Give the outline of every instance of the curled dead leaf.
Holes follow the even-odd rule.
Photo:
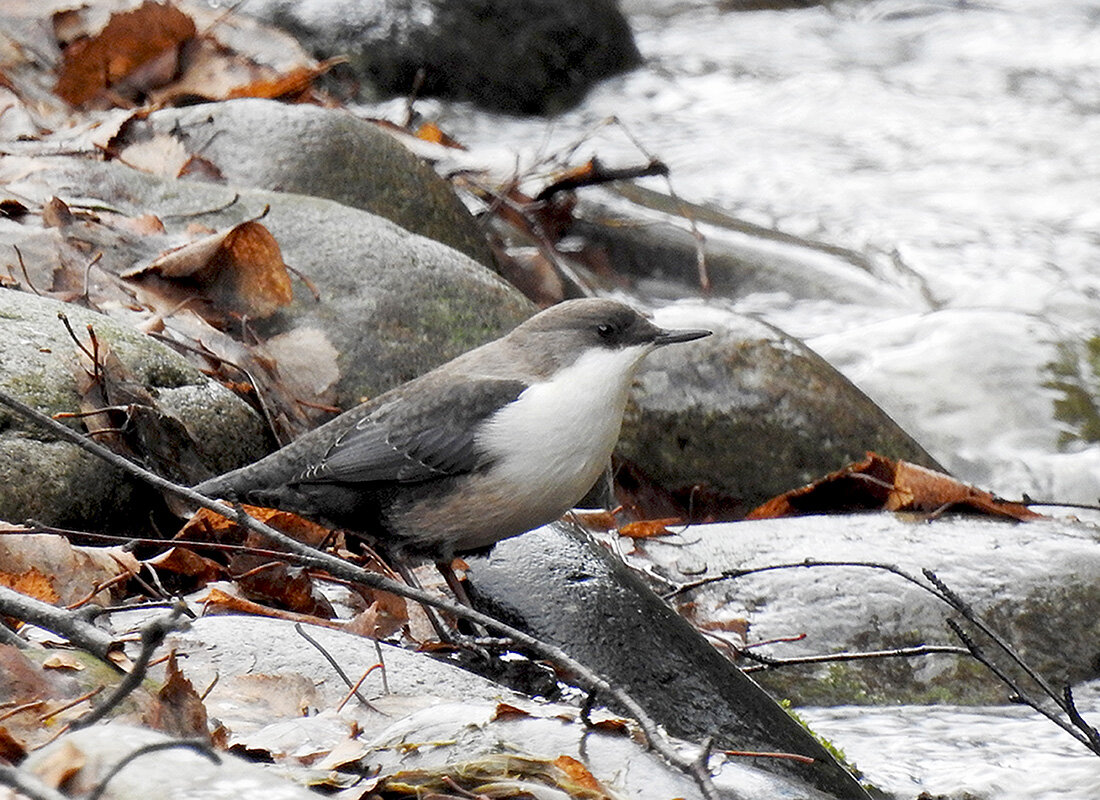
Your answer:
[[[1005,500],[988,492],[960,482],[951,476],[904,461],[896,461],[870,451],[863,461],[850,464],[812,483],[771,499],[750,512],[745,519],[761,519],[810,514],[864,510],[907,511],[925,513],[941,513],[952,509],[1021,521],[1044,518],[1025,505]]]
[[[668,535],[673,535],[673,531],[668,530],[668,525],[682,524],[683,520],[677,517],[650,520],[644,520],[628,523],[619,528],[618,532],[620,536],[636,539],[650,538]]]
[[[264,318],[291,302],[293,293],[289,273],[277,241],[267,228],[256,220],[249,220],[220,233],[214,234],[165,253],[150,264],[124,272],[120,277],[140,284],[154,308],[172,309],[197,295],[211,304],[215,322],[218,311]]]
[[[104,28],[94,36],[77,38],[64,47],[55,93],[71,105],[78,106],[103,97],[109,92],[133,100],[172,80],[178,71],[181,46],[197,34],[192,18],[171,4],[162,4],[147,1],[134,10],[113,14]]]

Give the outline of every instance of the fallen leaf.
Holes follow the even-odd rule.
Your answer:
[[[174,650],[170,653],[166,668],[166,681],[157,694],[153,703],[143,716],[144,723],[153,728],[180,738],[198,738],[209,740],[207,711],[201,699],[191,683],[179,669]]]
[[[173,538],[191,541],[207,541],[242,544],[248,540],[248,532],[231,520],[208,509],[203,508],[198,510]],[[290,512],[242,504],[243,510],[254,518],[279,530],[306,544],[316,547],[330,537],[332,532],[327,528]],[[254,545],[269,550],[277,548],[267,541]]]
[[[144,562],[160,571],[168,572],[197,579],[200,584],[205,584],[221,578],[225,575],[226,570],[222,565],[211,559],[202,556],[184,547],[174,547]]]
[[[49,603],[54,604],[60,600],[60,596],[54,587],[53,580],[33,565],[30,569],[19,573],[0,572],[0,584],[27,596]]]
[[[0,762],[5,762],[9,764],[18,764],[27,756],[26,743],[15,737],[5,726],[0,726]]]
[[[490,721],[495,721],[505,719],[513,719],[530,717],[531,715],[528,711],[500,701],[497,705],[492,716],[490,717]]]
[[[132,101],[171,81],[178,71],[181,46],[197,34],[192,18],[172,5],[147,2],[130,11],[113,14],[105,27],[95,36],[75,39],[64,48],[55,93],[73,106],[79,106],[105,97],[108,92]]]
[[[1024,505],[1004,500],[990,493],[960,482],[948,475],[907,462],[894,460],[869,452],[863,461],[851,464],[808,485],[773,498],[749,512],[745,519],[761,519],[810,514],[864,510],[906,511],[924,513],[940,513],[951,509],[1023,521],[1044,518]]]
[[[175,178],[179,176],[191,157],[183,143],[176,137],[166,133],[159,133],[149,138],[126,146],[118,154],[117,158],[124,164],[147,173],[167,178]]]
[[[583,763],[567,755],[562,755],[554,759],[553,763],[570,777],[574,783],[585,789],[601,793],[606,797],[598,780],[592,774]]]
[[[35,764],[33,772],[43,783],[55,789],[60,789],[79,772],[85,766],[87,759],[83,751],[66,738]]]
[[[442,145],[442,146],[454,149],[466,150],[467,148],[444,132],[439,126],[432,122],[426,122],[419,127],[415,133],[416,137],[420,139]]]
[[[120,277],[140,284],[154,307],[171,309],[192,298],[196,293],[214,306],[213,310],[261,318],[269,316],[292,301],[292,288],[287,266],[283,261],[278,243],[267,228],[254,219],[165,253],[150,264],[125,271]]]
[[[41,663],[44,669],[53,669],[77,671],[85,670],[85,666],[80,660],[68,653],[59,651],[52,654]]]
[[[636,539],[641,539],[669,535],[675,533],[667,529],[668,525],[682,524],[683,520],[677,517],[649,520],[645,520],[628,523],[617,529],[620,536]]]
[[[340,630],[344,630],[345,624],[302,614],[273,608],[250,601],[227,592],[215,587],[210,587],[205,595],[198,600],[203,604],[207,612],[232,612],[257,616],[270,617],[287,621],[298,622]]]

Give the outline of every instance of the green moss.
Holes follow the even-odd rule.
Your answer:
[[[1055,418],[1067,426],[1059,435],[1059,444],[1063,447],[1075,442],[1100,442],[1100,406],[1097,401],[1100,396],[1100,336],[1095,336],[1082,342],[1062,342],[1057,347],[1056,360],[1045,366],[1051,378],[1043,383],[1044,387],[1055,391],[1057,395],[1053,401],[1053,413]]]
[[[828,739],[815,732],[809,725],[793,708],[790,699],[781,699],[778,705],[808,733],[840,764],[858,780],[862,778],[863,774],[855,764],[849,760],[843,750]]]

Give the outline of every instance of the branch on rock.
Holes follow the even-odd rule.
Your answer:
[[[682,756],[665,736],[645,709],[627,693],[560,649],[496,619],[453,601],[409,586],[363,569],[339,558],[302,543],[256,520],[239,508],[232,508],[211,498],[161,477],[129,461],[5,393],[0,392],[0,403],[105,461],[162,491],[198,507],[207,508],[299,556],[304,564],[329,571],[332,575],[370,588],[384,590],[446,611],[458,617],[467,619],[501,635],[551,661],[566,672],[573,674],[586,689],[612,698],[633,715],[642,729],[650,746],[670,764],[693,778],[706,798],[718,798],[718,793],[709,775],[701,772],[693,761]]]
[[[122,647],[110,635],[90,622],[99,612],[98,606],[86,606],[78,610],[66,610],[32,598],[0,585],[0,614],[32,624],[68,639],[73,645],[111,663],[110,655]]]
[[[772,658],[746,650],[739,651],[741,655],[750,660],[758,662],[756,666],[741,667],[743,672],[749,673],[802,665],[889,658],[908,658],[934,654],[968,655],[970,651],[965,647],[949,645],[920,645],[886,650],[858,652],[844,652],[806,656],[782,658]]]
[[[1059,693],[999,634],[976,613],[976,611],[930,569],[922,569],[924,581],[893,564],[853,561],[817,561],[808,559],[804,561],[725,571],[719,575],[685,584],[665,595],[667,600],[713,583],[757,573],[777,570],[822,567],[852,567],[882,570],[896,575],[938,598],[954,610],[976,629],[988,638],[1007,659],[1026,675],[1068,720],[1063,718],[1026,692],[1013,677],[993,660],[955,620],[947,619],[946,623],[965,647],[937,650],[941,652],[962,652],[973,657],[1010,689],[1018,700],[1049,719],[1080,742],[1094,754],[1100,756],[1100,732],[1084,720],[1077,709],[1068,686]],[[783,667],[790,663],[817,663],[828,660],[852,660],[862,654],[852,654],[842,659],[826,656],[816,656],[784,660]],[[760,660],[761,656],[753,655],[754,659]]]
[[[182,601],[177,603],[169,614],[149,620],[142,626],[140,635],[142,648],[131,670],[115,689],[111,696],[93,710],[69,724],[69,730],[76,730],[87,727],[104,718],[111,710],[115,708],[135,689],[142,683],[153,654],[170,632],[180,629],[179,619],[187,608]]]

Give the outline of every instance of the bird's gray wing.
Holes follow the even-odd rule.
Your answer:
[[[486,465],[485,455],[477,450],[475,438],[479,424],[503,406],[517,398],[528,386],[523,381],[482,378],[444,386],[436,385],[426,391],[410,394],[382,405],[343,434],[332,446],[322,460],[306,469],[294,483],[412,483],[468,472]]]

